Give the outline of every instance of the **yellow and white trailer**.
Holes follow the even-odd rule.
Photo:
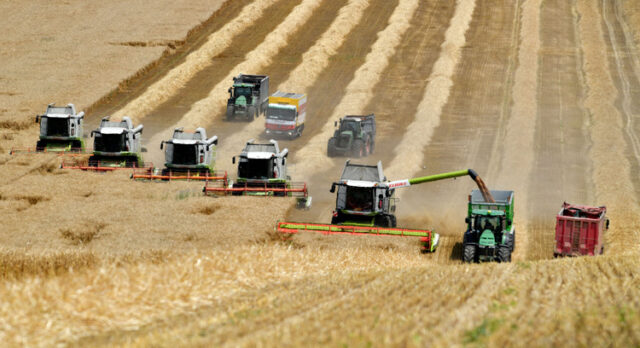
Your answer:
[[[273,95],[269,97],[265,127],[266,134],[273,135],[286,136],[292,138],[301,136],[304,126],[306,115],[307,98],[306,94],[300,94],[277,91]]]

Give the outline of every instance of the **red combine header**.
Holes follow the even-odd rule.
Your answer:
[[[606,206],[597,207],[574,205],[565,202],[557,216],[556,233],[556,244],[553,257],[564,256],[596,255],[604,253],[604,234],[609,226],[609,221],[606,217]]]

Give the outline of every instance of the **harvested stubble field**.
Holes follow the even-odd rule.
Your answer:
[[[105,3],[40,1],[25,4],[14,0],[0,4],[7,20],[2,22],[0,78],[0,298],[0,339],[5,345],[246,346],[318,345],[381,346],[640,346],[640,203],[639,156],[640,108],[640,9],[635,2],[618,0],[460,0],[454,1],[370,0],[112,1]],[[224,122],[225,95],[230,77],[240,72],[269,74],[272,88],[308,93],[308,119],[303,137],[280,144],[290,149],[293,180],[309,182],[315,207],[307,212],[295,211],[292,200],[258,197],[203,197],[201,182],[133,183],[127,171],[99,174],[59,169],[60,158],[53,155],[7,155],[12,147],[34,146],[39,131],[32,118],[50,102],[72,103],[88,112],[85,134],[105,115],[129,115],[145,125],[145,159],[162,163],[159,141],[169,137],[173,126],[203,127],[220,138],[218,168],[232,172],[230,159],[248,138],[261,138],[262,120],[251,123]],[[468,168],[476,169],[492,189],[515,189],[518,242],[513,264],[464,265],[459,261],[466,197],[473,184],[467,179],[416,186],[402,192],[398,214],[399,226],[432,227],[443,236],[437,253],[420,255],[417,240],[304,234],[283,239],[272,231],[276,220],[328,222],[334,198],[327,190],[345,162],[325,157],[324,146],[337,116],[375,111],[379,128],[375,155],[366,161],[382,160],[390,179]],[[604,257],[551,260],[555,214],[563,201],[607,206],[611,222]]]

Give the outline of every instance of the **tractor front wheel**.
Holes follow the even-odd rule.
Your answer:
[[[498,250],[498,258],[499,262],[511,262],[511,250],[509,246],[500,246]]]
[[[233,119],[234,111],[234,107],[232,105],[228,105],[227,108],[226,113],[226,117],[227,121],[229,121]]]
[[[466,245],[464,246],[463,255],[463,262],[470,263],[477,262],[477,254],[476,256],[477,247],[474,245]]]

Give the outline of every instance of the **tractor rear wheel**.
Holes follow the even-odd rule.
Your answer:
[[[477,247],[474,245],[464,245],[463,256],[463,262],[470,263],[477,262],[477,254],[476,256]]]
[[[352,152],[354,157],[362,157],[366,154],[364,152],[365,150],[365,144],[363,140],[361,139],[356,139],[353,141],[353,145]]]
[[[328,142],[327,149],[327,156],[330,157],[334,157],[336,156],[335,152],[336,142],[336,138],[330,138]]]
[[[498,258],[499,262],[511,262],[511,251],[510,246],[506,245],[504,246],[500,246],[498,249]]]

